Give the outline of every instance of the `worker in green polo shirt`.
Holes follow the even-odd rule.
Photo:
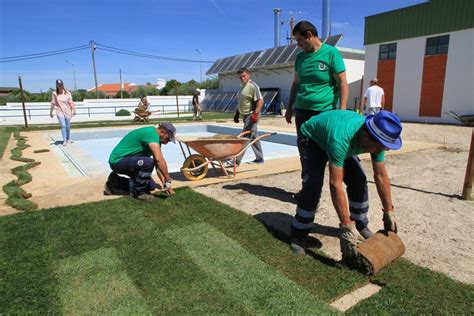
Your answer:
[[[348,86],[346,78],[346,70],[343,59],[339,51],[333,46],[323,43],[318,37],[318,33],[316,27],[311,23],[307,21],[300,21],[295,26],[292,31],[298,45],[303,50],[297,54],[294,67],[295,74],[290,93],[288,108],[285,114],[285,118],[288,124],[291,124],[293,115],[295,115],[295,119],[297,135],[297,146],[301,156],[301,141],[302,137],[300,128],[308,119],[325,111],[337,108],[337,104],[340,104],[339,108],[345,111],[348,97]],[[302,170],[301,177],[304,178],[305,169],[302,163]]]
[[[301,126],[302,140],[302,161],[307,171],[297,205],[296,213],[291,226],[291,248],[295,254],[304,254],[308,235],[313,227],[314,219],[318,209],[324,178],[326,164],[329,162],[329,178],[331,197],[340,222],[340,240],[343,261],[349,264],[357,257],[357,245],[368,237],[364,233],[368,224],[367,212],[369,207],[368,198],[367,179],[357,156],[362,153],[371,153],[375,184],[382,204],[384,228],[391,231],[397,231],[394,209],[391,197],[390,182],[384,163],[384,150],[396,150],[401,148],[402,142],[400,137],[402,126],[398,117],[388,111],[382,111],[375,115],[365,117],[351,111],[333,110],[325,112],[313,117]],[[347,185],[347,199],[343,187],[343,182]]]
[[[156,126],[149,126],[140,128],[132,131],[125,135],[123,139],[118,143],[111,153],[109,159],[109,164],[114,173],[126,175],[130,177],[130,183],[129,188],[131,196],[144,201],[151,201],[154,197],[151,192],[158,187],[151,177],[155,166],[158,175],[163,184],[163,187],[168,194],[174,194],[166,161],[163,156],[161,149],[161,144],[166,144],[170,141],[174,143],[175,141],[176,128],[170,122],[163,122]],[[104,194],[114,194],[110,175],[109,180],[106,184]]]

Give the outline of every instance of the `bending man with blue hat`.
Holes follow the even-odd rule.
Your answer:
[[[390,231],[397,232],[397,228],[391,196],[389,179],[384,163],[384,151],[401,149],[402,143],[400,136],[402,130],[402,126],[398,117],[387,111],[381,111],[377,114],[365,117],[351,111],[331,110],[320,114],[312,118],[302,125],[301,132],[304,136],[303,147],[301,154],[302,161],[308,171],[306,176],[302,181],[302,190],[297,203],[296,213],[291,226],[291,248],[295,254],[305,254],[305,249],[307,245],[307,235],[312,231],[314,219],[318,209],[324,178],[326,164],[329,162],[330,190],[332,201],[340,221],[340,242],[343,261],[349,265],[357,258],[357,245],[372,235],[368,227],[367,213],[369,209],[367,179],[357,155],[363,153],[370,153],[377,191],[382,203],[384,229]],[[343,188],[343,181],[347,187],[347,201],[346,194]]]

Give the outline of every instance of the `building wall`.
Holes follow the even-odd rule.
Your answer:
[[[273,69],[257,70],[251,73],[251,79],[255,81],[261,88],[280,88],[280,102],[283,102],[287,106],[290,94],[291,87],[294,77],[294,65],[289,65],[288,67]],[[360,91],[361,79],[364,73],[364,60],[343,59],[346,66],[346,74],[349,87],[349,95],[347,105],[349,109],[354,109],[354,98],[359,98]],[[235,74],[219,75],[220,87],[220,92],[235,92],[239,90],[240,82],[236,72]]]
[[[474,114],[474,91],[473,87],[474,77],[474,66],[472,52],[474,33],[474,29],[439,34],[374,44],[365,46],[365,62],[364,91],[369,86],[368,82],[377,75],[379,45],[397,42],[397,52],[393,93],[393,106],[392,111],[398,115],[403,120],[439,123],[458,123],[450,116],[444,113],[452,110],[458,114]],[[441,117],[420,116],[421,89],[426,45],[426,38],[445,35],[450,33],[450,38],[442,98]]]

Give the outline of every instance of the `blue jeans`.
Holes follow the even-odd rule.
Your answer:
[[[253,123],[251,120],[251,114],[247,114],[249,115],[243,115],[243,118],[244,124],[242,132],[249,131],[252,133],[243,136],[250,139],[250,141],[251,141],[258,137],[257,124],[259,123]],[[260,140],[259,140],[254,143],[251,147],[254,152],[257,161],[258,160],[263,160],[263,152]],[[245,154],[245,152],[244,151],[236,160],[237,164],[240,164]],[[260,113],[259,115],[259,120],[260,118]]]
[[[64,142],[70,140],[70,124],[71,118],[69,118],[62,116],[57,116],[59,122],[61,127],[61,132],[63,139]]]

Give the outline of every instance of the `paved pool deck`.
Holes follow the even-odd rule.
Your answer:
[[[81,175],[72,176],[63,166],[68,164],[53,151],[58,150],[57,146],[51,144],[51,140],[49,136],[50,131],[36,131],[21,134],[27,137],[27,144],[31,146],[23,151],[23,157],[32,158],[42,163],[29,170],[33,180],[22,187],[34,196],[30,199],[37,204],[39,209],[72,205],[117,198],[120,196],[103,196],[103,189],[107,175],[79,176]],[[240,180],[257,177],[300,170],[300,163],[298,157],[276,159],[266,160],[263,165],[242,164],[238,167],[235,178],[230,178],[218,174],[210,168],[205,178],[197,181],[187,181],[181,173],[171,173],[174,188],[204,186],[217,183]],[[16,178],[7,171],[21,163],[10,161],[10,149],[16,146],[15,140],[11,138],[1,162],[1,173],[2,177],[1,186]],[[438,147],[441,145],[420,142],[405,141],[402,150],[389,152],[385,154],[392,155]],[[267,125],[264,120],[258,129],[264,129],[290,133],[295,133],[294,126],[282,127]],[[0,215],[10,214],[17,211],[4,204],[5,195],[2,191],[0,198]],[[219,121],[218,124],[236,127],[232,121]],[[49,152],[37,153],[33,151],[49,148]],[[360,155],[360,159],[369,159],[369,154]],[[214,122],[206,122],[202,124],[214,124]]]

